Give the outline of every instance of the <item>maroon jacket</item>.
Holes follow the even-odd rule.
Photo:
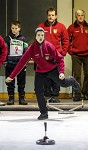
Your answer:
[[[70,55],[75,54],[79,56],[84,56],[88,55],[88,25],[85,20],[83,26],[81,26],[77,23],[77,19],[74,23],[75,24],[70,25],[68,29],[69,39],[70,39],[69,48],[68,52]]]
[[[39,45],[35,40],[34,43],[30,46],[29,47],[20,60],[17,65],[13,72],[11,73],[10,78],[14,79],[17,75],[22,69],[27,62],[32,58],[37,65],[36,68],[35,72],[45,73],[55,68],[56,67],[58,67],[60,73],[64,73],[64,59],[62,55],[58,52],[54,46],[55,45],[53,45],[49,42],[45,40],[42,45]],[[54,61],[52,61],[52,58],[54,58]]]
[[[46,40],[53,44],[56,48],[58,51],[59,52],[64,56],[65,56],[68,50],[69,40],[68,34],[66,28],[63,24],[56,21],[55,22],[51,27],[46,19],[46,21],[45,22],[38,25],[38,27],[42,27],[45,31],[46,36]]]
[[[7,54],[8,50],[3,38],[0,36],[0,65],[2,65],[6,59]]]

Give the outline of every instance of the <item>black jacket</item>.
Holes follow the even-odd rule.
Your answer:
[[[14,34],[12,34],[11,30],[10,33],[8,34],[8,36],[5,37],[4,39],[6,44],[7,44],[7,47],[8,47],[8,55],[6,60],[6,63],[10,63],[10,64],[17,64],[20,59],[22,56],[9,56],[9,53],[10,53],[10,40],[11,40],[11,38],[14,39],[20,40],[23,41],[23,53],[25,53],[26,49],[28,48],[28,44],[27,44],[27,41],[26,38],[21,34],[21,31],[20,34],[17,36],[14,35]],[[12,37],[10,38],[10,37]],[[25,46],[26,45],[26,46]]]

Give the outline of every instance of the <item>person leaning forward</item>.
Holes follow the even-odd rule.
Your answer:
[[[33,44],[30,45],[27,50],[18,63],[14,70],[10,75],[10,76],[6,78],[6,82],[11,82],[20,72],[26,63],[32,58],[35,62],[37,64],[35,72],[35,91],[38,103],[39,108],[40,110],[40,114],[38,118],[38,120],[48,119],[48,110],[46,106],[46,103],[44,95],[44,81],[47,77],[48,78],[53,80],[53,82],[57,83],[58,86],[67,87],[72,86],[74,91],[79,91],[80,87],[79,83],[72,77],[66,78],[65,79],[64,70],[64,59],[62,55],[57,51],[54,45],[49,42],[45,40],[45,34],[44,29],[39,27],[35,31],[35,39],[33,43]],[[55,60],[55,62],[52,62],[52,56]]]

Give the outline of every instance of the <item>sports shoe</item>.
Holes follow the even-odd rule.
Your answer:
[[[11,101],[7,102],[7,105],[14,105],[14,101],[13,100],[9,100]]]
[[[19,100],[19,105],[27,105],[27,102],[25,100],[21,100],[20,102]]]
[[[19,105],[27,105],[27,102],[25,100],[25,96],[23,95],[19,95]]]
[[[7,102],[7,105],[14,105],[14,95],[9,95],[9,102]]]
[[[73,101],[81,101],[81,97],[77,96],[75,96],[74,98],[73,96]]]
[[[48,114],[46,113],[44,114],[40,114],[40,117],[39,115],[38,120],[41,120],[48,119]]]
[[[81,92],[80,91],[76,91],[74,94],[73,101],[78,101],[82,100],[81,97]]]

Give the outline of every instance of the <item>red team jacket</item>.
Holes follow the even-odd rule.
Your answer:
[[[46,40],[53,44],[60,53],[64,56],[65,56],[68,50],[69,40],[68,33],[65,26],[63,24],[56,21],[55,22],[52,26],[49,25],[47,19],[45,22],[38,25],[38,27],[42,27],[44,29],[46,37]]]
[[[45,40],[41,46],[35,41],[34,42],[31,46],[29,46],[27,50],[22,57],[18,63],[16,67],[12,73],[11,72],[10,78],[14,79],[17,75],[22,69],[27,62],[32,58],[35,62],[37,65],[35,72],[45,73],[53,69],[57,66],[59,70],[60,73],[64,73],[64,59],[62,55],[58,52],[54,46],[55,45],[53,45],[49,42]],[[52,59],[53,57],[55,61],[53,62],[52,63]]]
[[[6,59],[7,54],[8,50],[3,38],[0,36],[0,65],[2,65]]]
[[[83,26],[80,26],[77,22],[76,20],[74,23],[75,24],[70,25],[68,29],[68,31],[70,42],[68,53],[71,55],[73,54],[77,54],[79,56],[84,56],[88,55],[88,25],[85,20]]]

